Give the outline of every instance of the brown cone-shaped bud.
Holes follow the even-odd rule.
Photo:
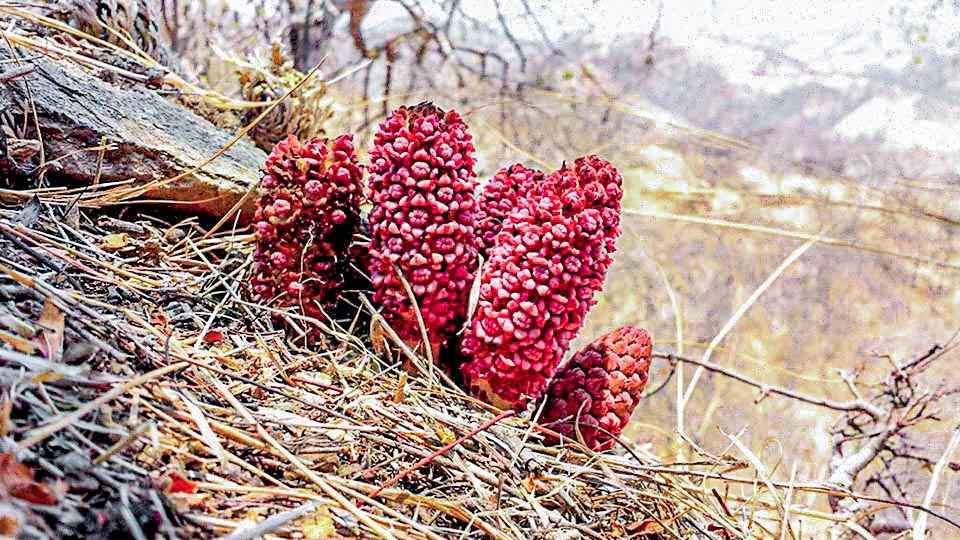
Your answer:
[[[593,342],[572,356],[550,383],[545,398],[546,402],[538,423],[576,441],[581,437],[586,446],[596,451],[609,449],[628,423],[647,383],[652,351],[651,338],[646,331],[637,327],[628,326],[612,331]]]

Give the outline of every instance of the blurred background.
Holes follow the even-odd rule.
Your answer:
[[[641,324],[653,332],[658,350],[708,360],[763,382],[815,396],[850,399],[843,375],[859,369],[865,389],[891,367],[948,342],[960,327],[960,238],[960,3],[955,0],[745,1],[650,2],[497,0],[162,0],[162,28],[181,73],[225,93],[237,95],[236,60],[267,57],[272,43],[280,43],[301,72],[320,65],[334,103],[328,132],[355,132],[363,149],[385,113],[398,106],[428,100],[463,113],[476,138],[481,179],[515,161],[549,170],[582,154],[597,153],[619,167],[626,184],[624,231],[607,287],[580,337],[581,344],[618,325]],[[730,443],[724,433],[737,433],[782,480],[796,463],[798,482],[824,479],[832,452],[831,431],[838,411],[760,393],[734,380],[707,372],[690,384],[694,366],[676,367],[658,360],[650,386],[666,385],[640,405],[629,435],[632,441],[668,459],[691,459],[691,448],[677,433],[710,453],[723,454]],[[911,442],[937,459],[959,417],[956,400],[942,402],[942,421],[919,431]],[[916,500],[923,495],[929,475],[907,472],[896,496]],[[954,350],[940,368],[926,374],[930,388],[957,380],[945,368],[959,360]],[[956,472],[948,472],[944,505],[960,492]],[[790,262],[788,257],[817,234],[819,240]]]

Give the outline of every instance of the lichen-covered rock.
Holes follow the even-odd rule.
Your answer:
[[[302,144],[295,136],[291,135],[274,146],[262,169],[263,173],[254,221],[257,248],[254,254],[255,263],[251,279],[251,288],[255,300],[275,307],[299,306],[305,315],[323,319],[323,310],[335,301],[349,271],[348,249],[360,222],[359,205],[362,195],[362,170],[358,162],[351,135],[342,135],[333,140],[312,140]]]
[[[629,326],[612,331],[593,342],[572,356],[550,383],[539,423],[564,436],[576,440],[581,439],[586,446],[596,451],[609,449],[626,426],[647,384],[652,351],[652,343],[649,334],[641,328]]]
[[[608,162],[590,155],[552,174],[535,189],[518,198],[516,204],[503,221],[481,271],[481,282],[476,310],[464,334],[461,349],[468,360],[461,368],[465,382],[473,393],[500,407],[524,407],[529,399],[539,398],[577,333],[602,286],[620,230],[619,225],[622,178]]]
[[[381,124],[370,153],[370,269],[375,301],[381,305],[383,315],[403,340],[412,345],[422,341],[417,319],[403,281],[407,282],[415,298],[435,357],[444,342],[457,331],[465,318],[468,295],[477,267],[477,242],[474,230],[476,206],[473,146],[466,124],[455,111],[446,112],[427,102],[410,108],[402,107],[395,111]]]

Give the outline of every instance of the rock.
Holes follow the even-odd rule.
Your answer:
[[[94,74],[67,60],[56,60],[20,50],[20,56],[36,66],[33,72],[0,85],[0,111],[9,111],[19,122],[27,100],[27,83],[36,109],[47,162],[58,158],[58,168],[47,173],[47,178],[54,182],[75,185],[90,184],[97,176],[99,152],[83,149],[98,146],[103,138],[118,148],[105,152],[99,181],[103,183],[133,179],[136,186],[172,177],[190,170],[218,152],[233,137],[206,120],[177,105],[155,92],[136,84],[114,85],[100,80]],[[240,140],[211,163],[175,182],[153,188],[143,194],[144,198],[179,201],[183,209],[215,217],[221,216],[258,184],[258,168],[267,155],[245,140]],[[252,214],[255,197],[250,197],[244,206],[242,216]],[[0,46],[0,63],[6,63],[11,57],[10,50]]]

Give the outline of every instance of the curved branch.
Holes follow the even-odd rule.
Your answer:
[[[744,384],[755,387],[761,391],[761,399],[769,394],[776,394],[803,402],[839,411],[847,411],[862,412],[876,419],[883,415],[883,411],[874,405],[864,400],[859,400],[838,401],[823,397],[812,396],[788,389],[761,382],[732,370],[711,362],[705,362],[689,357],[672,354],[654,353],[654,357],[663,359],[673,362],[683,362],[699,366],[709,371],[721,374]]]

